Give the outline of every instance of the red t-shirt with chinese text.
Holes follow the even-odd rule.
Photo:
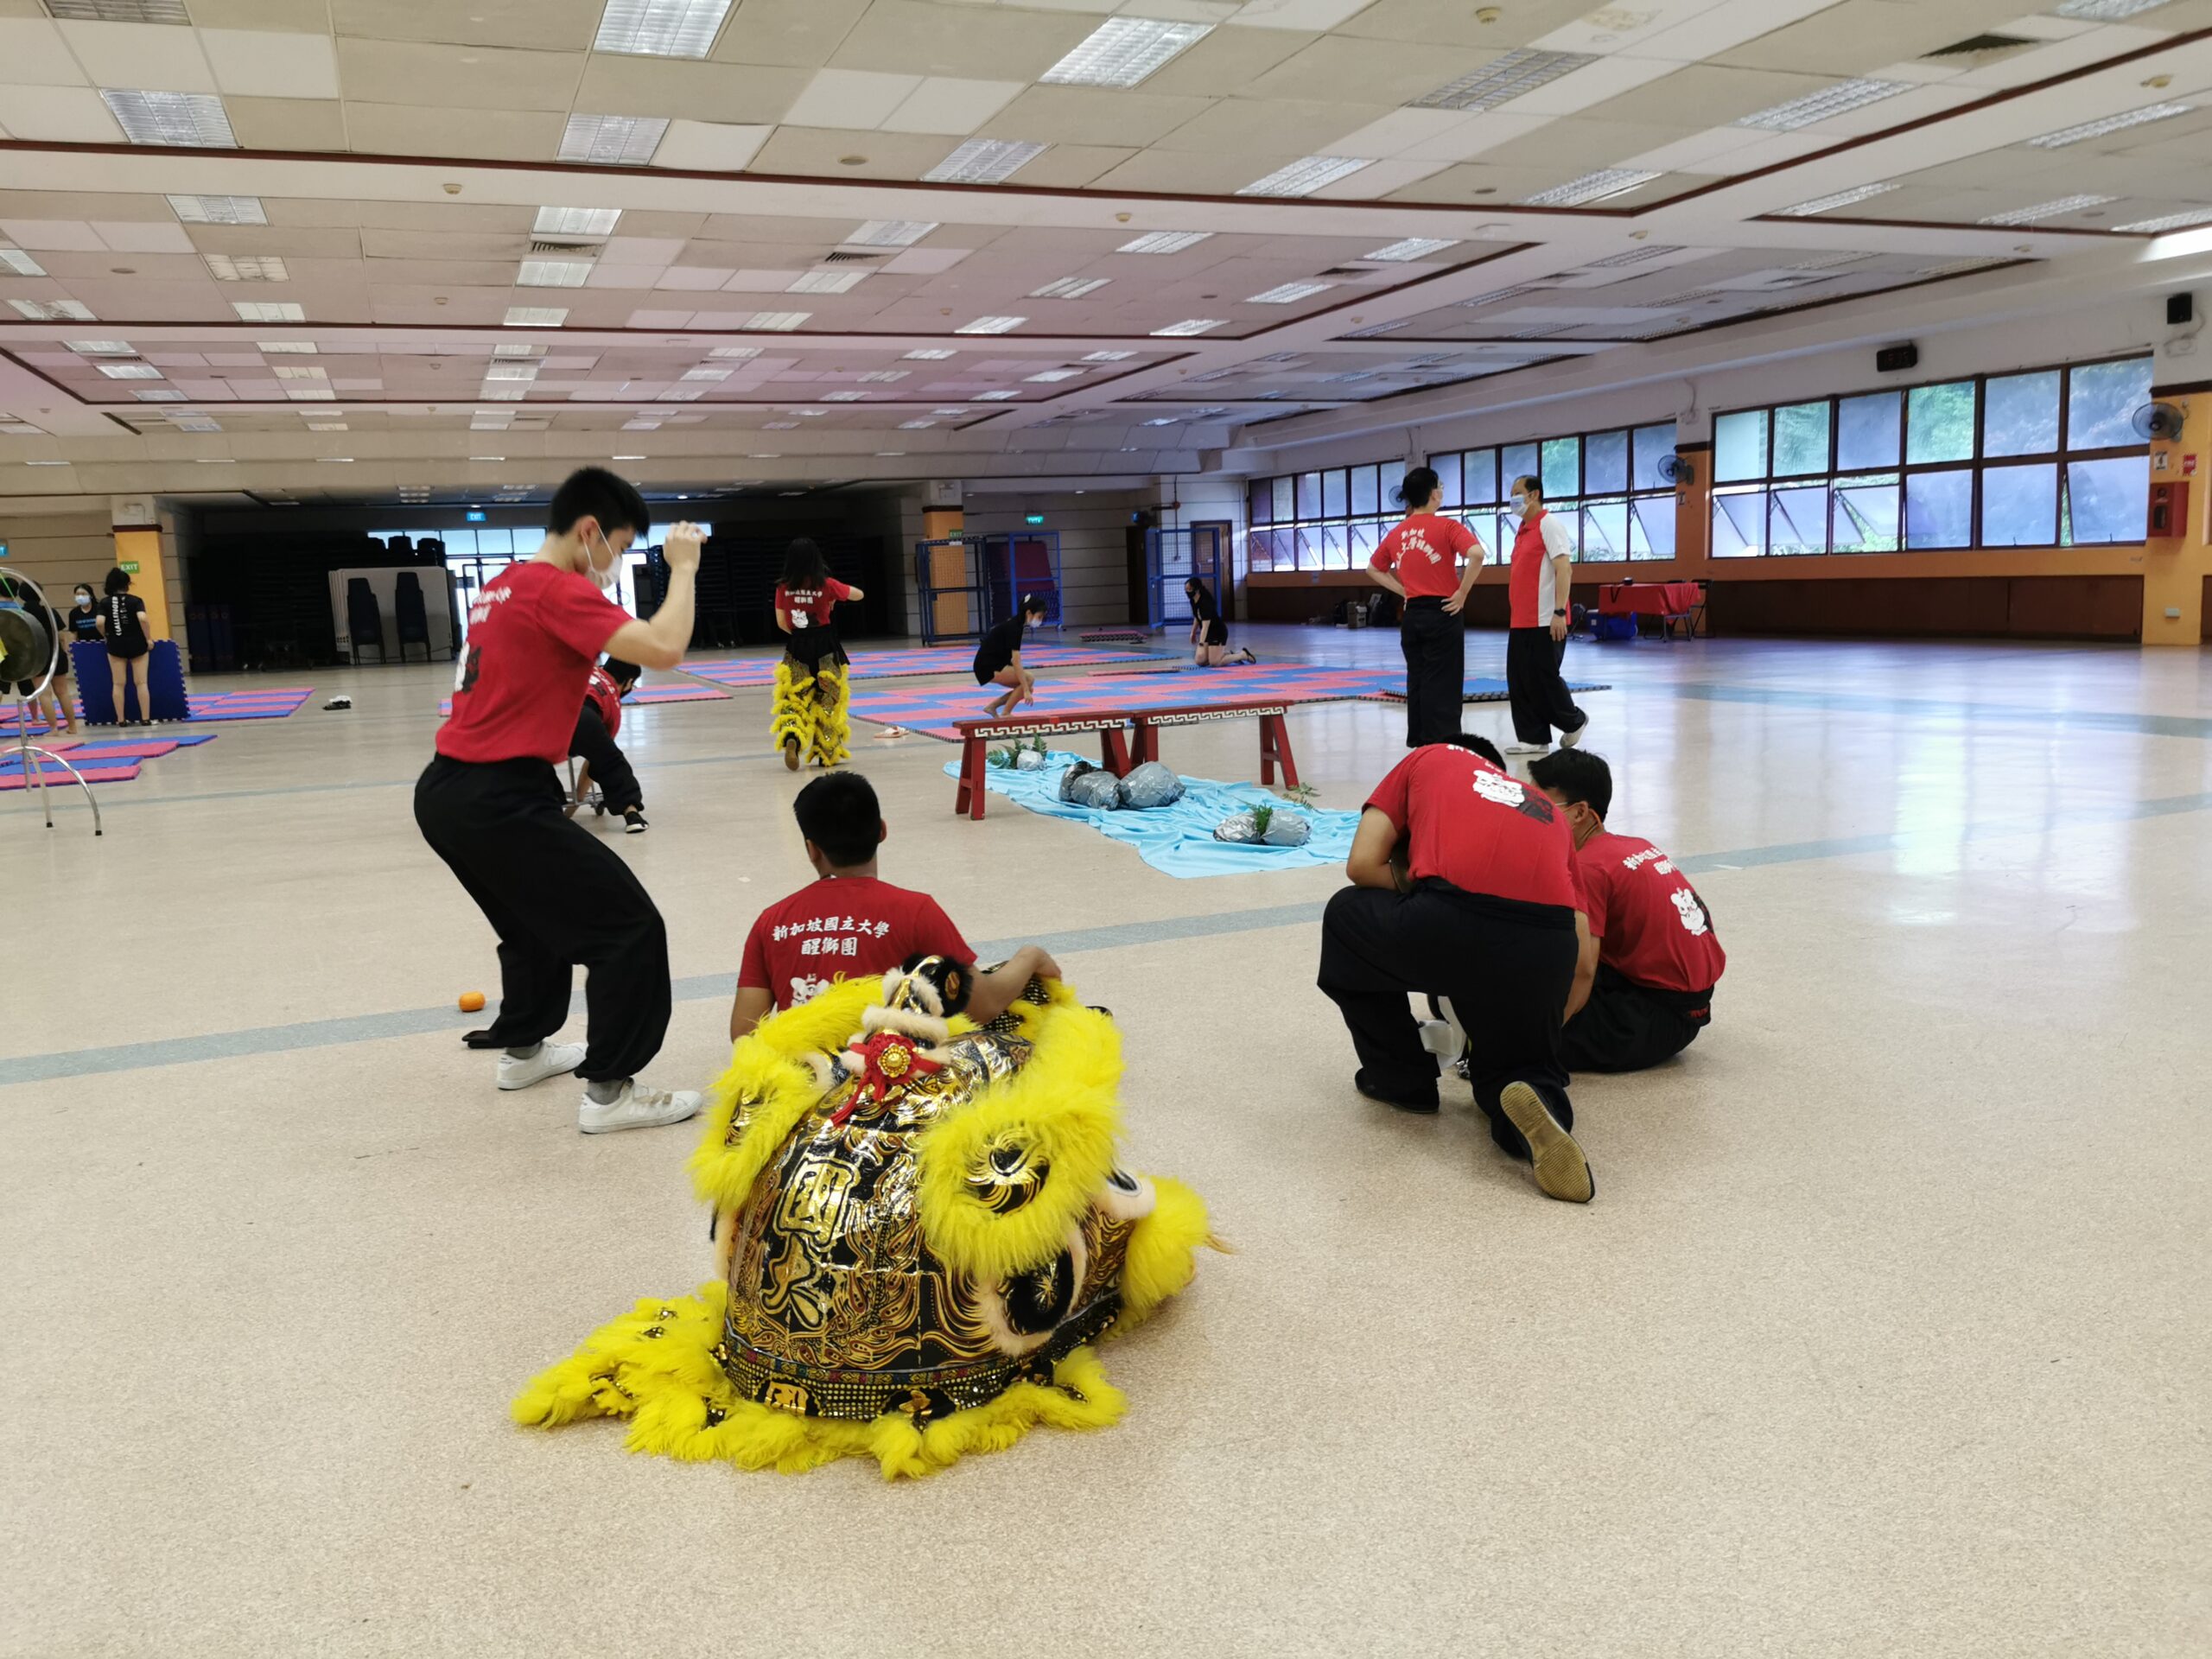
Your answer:
[[[1449,597],[1459,589],[1461,563],[1481,548],[1479,539],[1460,522],[1435,514],[1415,514],[1404,519],[1387,534],[1369,563],[1371,568],[1395,572],[1408,597]]]
[[[1447,743],[1421,747],[1395,766],[1364,804],[1382,811],[1408,840],[1408,870],[1414,880],[1440,879],[1464,891],[1535,906],[1575,909],[1578,899],[1571,867],[1572,836],[1565,820],[1547,797],[1468,750]]]
[[[827,625],[831,620],[836,604],[850,599],[853,592],[849,586],[832,578],[826,578],[819,588],[789,589],[779,582],[774,592],[773,604],[784,623],[794,631],[810,626]]]
[[[934,899],[870,877],[826,877],[762,912],[747,938],[738,982],[741,986],[769,990],[779,1010],[807,1001],[839,979],[879,976],[916,954],[935,954],[972,963],[973,952]]]
[[[1636,984],[1676,992],[1706,992],[1716,986],[1726,963],[1705,903],[1670,859],[1646,840],[1602,830],[1575,853],[1575,872],[1591,934],[1600,940],[1600,959]]]
[[[582,575],[533,559],[512,563],[484,587],[471,607],[466,645],[456,673],[451,714],[437,732],[436,752],[458,761],[485,763],[535,757],[556,766],[565,760],[591,669],[616,632],[632,619]]]
[[[612,737],[619,732],[621,718],[621,690],[617,683],[603,666],[594,666],[590,671],[586,691],[587,700],[596,706],[607,734]]]

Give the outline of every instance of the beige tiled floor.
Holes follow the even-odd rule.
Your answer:
[[[447,671],[328,672],[291,720],[238,726],[108,791],[109,836],[93,842],[74,804],[50,835],[22,796],[0,797],[0,940],[16,966],[0,1005],[0,1236],[6,1251],[0,1652],[10,1655],[855,1654],[2187,1655],[2212,1649],[2207,1294],[2212,674],[2195,652],[1722,642],[1575,650],[1569,669],[1615,687],[1586,700],[1620,785],[1614,821],[1692,859],[1732,956],[1714,1027],[1681,1064],[1575,1091],[1601,1194],[1586,1211],[1547,1203],[1494,1154],[1460,1093],[1438,1121],[1396,1119],[1351,1093],[1348,1043],[1312,982],[1317,929],[1237,914],[1325,899],[1328,870],[1178,882],[1088,832],[1000,805],[981,827],[952,818],[945,745],[858,743],[893,822],[887,874],[933,890],[978,943],[1160,923],[1129,943],[1065,951],[1068,972],[1125,1026],[1132,1159],[1196,1183],[1233,1243],[1173,1311],[1106,1353],[1131,1412],[1103,1435],[1045,1434],[912,1487],[849,1464],[796,1480],[624,1457],[613,1426],[525,1434],[503,1415],[516,1385],[634,1296],[690,1287],[709,1254],[680,1173],[690,1130],[581,1138],[564,1084],[503,1096],[436,1009],[496,978],[484,926],[416,836],[407,807]],[[619,843],[664,908],[678,979],[731,973],[750,916],[805,875],[759,693],[632,714],[654,830]],[[1300,760],[1328,805],[1352,805],[1400,750],[1396,710],[1357,703],[1295,715]],[[659,1075],[697,1082],[722,1059],[723,1001],[682,1000]],[[1189,772],[1249,776],[1248,727],[1178,733],[1171,759]],[[1263,656],[1387,657],[1389,637],[1254,629]],[[317,1021],[365,1018],[360,1039],[310,1046]]]

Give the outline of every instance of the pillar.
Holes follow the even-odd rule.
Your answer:
[[[2175,404],[2185,412],[2180,437],[2152,444],[2148,461],[2151,485],[2183,484],[2190,488],[2188,511],[2178,537],[2145,539],[2141,639],[2145,645],[2198,645],[2207,639],[2204,590],[2212,574],[2212,381],[2152,387],[2153,399]]]

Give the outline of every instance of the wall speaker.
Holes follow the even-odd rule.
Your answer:
[[[2185,292],[2168,296],[2166,302],[2166,322],[2171,326],[2185,325],[2194,321],[2193,295]]]
[[[1878,372],[1886,373],[1907,372],[1917,366],[1919,358],[1916,345],[1907,343],[1878,349],[1876,359]]]

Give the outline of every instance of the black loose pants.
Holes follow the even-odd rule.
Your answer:
[[[1448,997],[1469,1036],[1470,1081],[1499,1146],[1525,1158],[1527,1142],[1501,1109],[1504,1085],[1518,1080],[1534,1086],[1562,1126],[1572,1130],[1573,1116],[1561,1047],[1561,1018],[1579,954],[1572,911],[1467,893],[1441,880],[1425,880],[1407,894],[1357,887],[1338,891],[1325,908],[1318,984],[1339,1007],[1370,1088],[1388,1096],[1415,1103],[1435,1099],[1438,1064],[1422,1046],[1408,996],[1423,994]]]
[[[1640,985],[1626,978],[1616,969],[1601,962],[1589,1000],[1564,1031],[1565,1056],[1571,1071],[1628,1072],[1655,1066],[1684,1050],[1711,1020],[1712,991],[1681,993]]]
[[[599,785],[607,811],[618,813],[642,806],[642,790],[632,767],[607,728],[598,706],[588,699],[582,707],[569,747],[571,755],[584,760],[593,781]]]
[[[671,1017],[672,992],[664,924],[650,897],[622,858],[593,833],[563,816],[563,791],[551,766],[539,759],[467,764],[440,755],[424,770],[415,789],[415,815],[426,842],[448,864],[498,935],[503,1000],[490,1035],[498,1047],[525,1047],[552,1036],[568,1019],[574,964],[587,967],[588,1052],[575,1076],[589,1083],[635,1077],[659,1050]]]
[[[1512,723],[1519,742],[1548,746],[1554,727],[1564,731],[1580,730],[1588,717],[1573,702],[1560,672],[1566,642],[1553,640],[1548,626],[1509,629],[1506,668]]]
[[[1400,631],[1407,677],[1407,747],[1410,749],[1446,740],[1460,732],[1465,675],[1465,624],[1460,617],[1446,613],[1440,598],[1422,595],[1404,601]]]

